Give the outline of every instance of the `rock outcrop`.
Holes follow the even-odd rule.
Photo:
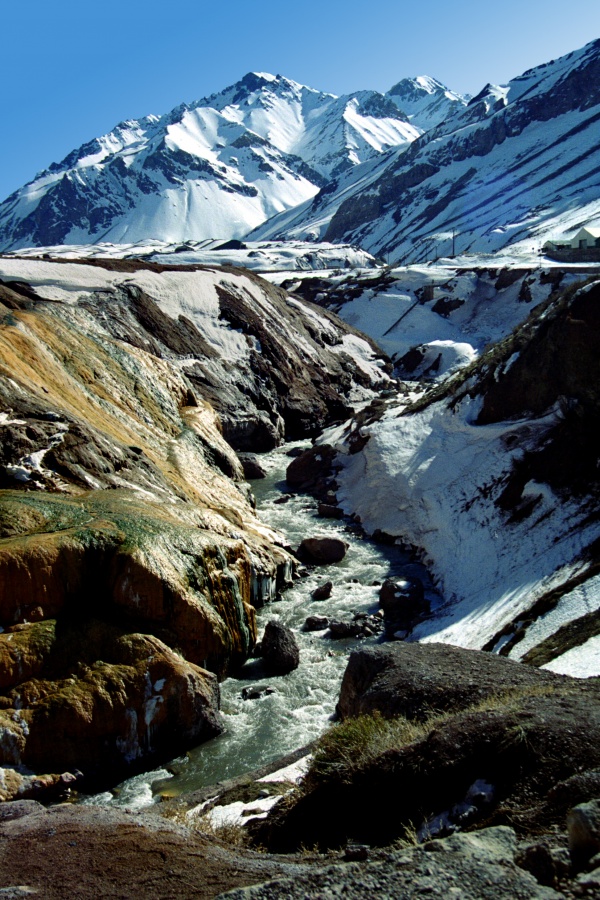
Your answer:
[[[503,659],[491,654],[465,650],[445,644],[392,643],[379,646],[361,648],[352,652],[341,685],[337,711],[342,718],[377,713],[387,718],[402,715],[410,719],[422,719],[433,712],[456,711],[515,688],[531,688],[535,686],[560,684],[562,680],[552,673]]]
[[[372,714],[341,722],[324,739],[295,802],[272,812],[256,829],[259,840],[273,849],[290,850],[309,840],[323,848],[344,846],[348,841],[373,845],[388,845],[413,826],[422,840],[479,824],[509,824],[523,836],[553,835],[564,830],[567,812],[575,795],[582,801],[594,800],[600,759],[600,679],[580,680],[543,672],[484,653],[443,646],[394,644],[354,654],[354,691],[343,690],[340,705],[343,715]],[[381,816],[381,797],[394,815]],[[578,794],[566,786],[574,776],[578,779]],[[373,667],[368,673],[367,656],[372,655]],[[357,661],[363,661],[363,673],[357,672]]]
[[[516,865],[517,838],[514,831],[506,827],[492,827],[474,834],[454,835],[441,841],[430,842],[422,847],[391,850],[362,865],[356,863],[321,866],[309,874],[298,874],[293,877],[275,879],[266,884],[232,890],[219,896],[228,900],[304,900],[308,897],[331,897],[342,895],[350,900],[369,900],[373,897],[392,897],[404,900],[422,895],[443,900],[455,897],[464,900],[515,900],[558,900],[565,895],[538,883],[533,876]]]
[[[0,766],[25,766],[42,775],[78,769],[96,777],[172,755],[219,732],[217,680],[247,659],[256,641],[255,607],[271,600],[291,578],[293,562],[276,534],[256,519],[240,462],[223,433],[240,448],[267,449],[289,432],[295,437],[344,412],[354,389],[363,394],[371,377],[351,360],[342,328],[330,317],[288,301],[284,292],[241,272],[174,269],[121,260],[90,264],[2,258],[0,268],[0,468]],[[13,776],[15,797],[29,789]],[[383,376],[374,364],[374,383]]]

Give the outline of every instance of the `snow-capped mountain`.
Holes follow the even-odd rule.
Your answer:
[[[5,249],[66,243],[129,242],[151,239],[174,241],[241,237],[276,213],[303,203],[341,173],[380,156],[386,149],[410,144],[423,130],[418,121],[428,119],[427,102],[410,106],[409,117],[399,110],[396,100],[371,90],[340,97],[318,91],[280,76],[251,72],[235,85],[190,105],[181,105],[163,117],[153,116],[121,123],[113,131],[78,148],[7,199],[0,207],[0,246]]]
[[[443,121],[402,151],[398,150],[379,160],[376,172],[370,162],[353,170],[348,181],[329,187],[290,222],[287,215],[273,219],[253,237],[308,237],[315,239],[356,243],[373,253],[417,262],[453,252],[453,234],[457,251],[492,252],[509,244],[542,245],[547,238],[577,228],[600,217],[600,170],[597,163],[600,132],[600,39],[579,50],[531,70],[503,86],[488,85],[464,107],[456,103]]]
[[[454,112],[463,108],[470,97],[457,94],[435,79],[428,76],[419,76],[415,78],[407,78],[403,79],[391,88],[386,95],[407,117],[409,121],[416,125],[423,131],[427,131],[440,124]]]

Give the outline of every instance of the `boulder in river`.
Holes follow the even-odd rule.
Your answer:
[[[425,598],[423,584],[417,579],[403,577],[398,579],[389,579],[384,582],[380,591],[380,605],[384,613],[386,635],[391,636],[398,632],[408,632],[420,617],[429,613],[430,609],[429,601]]]
[[[326,629],[329,625],[329,617],[317,615],[311,615],[305,620],[304,627],[306,631],[318,631]]]
[[[266,477],[266,473],[255,455],[248,453],[239,453],[238,456],[241,463],[246,480],[251,480],[262,479]]]
[[[298,644],[292,630],[278,620],[271,620],[266,627],[261,644],[262,650],[262,656],[266,667],[272,674],[283,675],[289,673],[298,667],[300,659]]]
[[[331,596],[333,585],[331,581],[327,581],[314,590],[311,595],[312,599],[316,601],[322,601],[327,599]]]
[[[325,499],[331,483],[332,464],[336,454],[334,449],[328,445],[311,447],[291,461],[286,472],[286,479],[289,486],[294,490],[305,491]]]
[[[344,515],[343,509],[332,503],[319,502],[318,507],[318,515],[323,518],[328,518],[341,519]]]
[[[241,693],[242,700],[254,700],[261,699],[266,696],[276,693],[275,688],[268,685],[260,684],[244,688]]]
[[[307,538],[302,541],[298,549],[298,555],[301,560],[319,564],[336,563],[341,561],[345,556],[349,546],[347,542],[339,538],[324,536],[316,536],[311,538]]]
[[[356,622],[351,622],[336,620],[329,623],[330,636],[334,639],[340,639],[354,637],[358,637],[362,632],[362,628],[360,624]]]

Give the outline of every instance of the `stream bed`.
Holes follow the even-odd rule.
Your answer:
[[[316,739],[331,722],[350,651],[361,644],[379,642],[379,636],[333,640],[324,632],[306,632],[301,629],[308,616],[317,614],[349,621],[356,612],[375,612],[378,608],[379,585],[387,578],[405,575],[419,578],[425,583],[427,596],[436,597],[423,566],[398,546],[379,544],[365,537],[351,521],[319,518],[316,499],[297,493],[282,503],[288,489],[284,475],[294,448],[308,448],[308,442],[288,444],[259,458],[268,477],[251,482],[261,518],[284,535],[291,547],[297,547],[304,538],[317,534],[341,537],[350,545],[344,560],[336,564],[315,566],[284,593],[282,599],[258,610],[259,637],[269,619],[279,619],[295,630],[300,650],[300,666],[286,676],[265,676],[260,660],[248,660],[237,678],[229,678],[221,684],[221,708],[226,732],[194,749],[166,766],[131,778],[111,791],[85,798],[82,802],[139,809],[165,797],[172,797],[223,781],[259,767]],[[326,581],[334,583],[330,599],[314,601],[310,594]],[[256,685],[272,688],[273,692],[252,700],[243,698],[242,691]]]

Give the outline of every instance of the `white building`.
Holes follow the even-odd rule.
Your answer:
[[[570,240],[569,244],[572,249],[578,249],[583,250],[593,248],[595,247],[600,248],[600,227],[592,226],[585,226],[579,230],[575,237]]]

